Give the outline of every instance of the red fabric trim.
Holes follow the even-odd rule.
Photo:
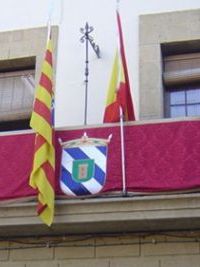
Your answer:
[[[46,52],[45,59],[52,67],[52,52],[51,51],[47,49]]]
[[[40,85],[49,92],[49,93],[51,96],[53,92],[52,87],[52,82],[45,73],[41,73],[40,81]]]
[[[200,166],[199,162],[200,154],[200,121],[185,121],[181,122],[161,123],[125,126],[124,129],[126,168],[127,190],[133,192],[165,192],[200,189]],[[7,136],[0,136],[0,160],[1,164],[0,173],[0,200],[23,198],[37,195],[37,191],[33,189],[29,186],[29,176],[31,172],[34,150],[34,134],[16,134]],[[88,136],[98,138],[106,138],[111,134],[113,136],[108,148],[107,177],[103,192],[122,191],[121,151],[120,144],[120,126],[114,126],[108,127],[87,128],[87,132]],[[57,195],[62,194],[59,185],[60,164],[61,156],[61,148],[57,138],[61,138],[64,141],[80,138],[84,134],[85,129],[56,131],[56,175],[55,186]]]
[[[39,215],[47,208],[47,204],[43,205],[42,203],[38,202],[37,207],[37,214]]]
[[[43,136],[42,136],[38,134],[37,135],[35,141],[35,153],[45,142],[46,144],[46,141]]]
[[[105,123],[114,122],[119,122],[120,120],[120,116],[119,109],[120,107],[118,102],[116,100],[115,102],[107,106],[105,110],[103,122]]]
[[[50,126],[51,126],[51,110],[45,105],[46,104],[40,101],[40,100],[36,98],[34,104],[34,112],[38,114],[45,119]]]
[[[52,166],[51,166],[49,162],[45,162],[42,167],[46,175],[48,181],[53,189],[55,189],[55,171]]]
[[[127,84],[126,84],[122,82],[121,81],[119,88],[119,90],[117,92],[117,100],[120,106],[122,107],[124,116],[124,121],[129,121],[133,119],[132,117],[128,117],[130,116],[130,112],[127,111],[129,111],[128,108],[129,106],[128,101],[129,99],[128,95]]]
[[[124,120],[127,121],[132,120],[132,117],[129,117],[130,113],[128,111],[128,106],[129,108],[128,101],[128,97],[127,92],[128,92],[127,88],[127,84],[121,82],[117,91],[117,100],[106,107],[105,109],[103,122],[105,123],[114,122],[119,122],[120,120],[120,114],[119,112],[120,106],[122,107],[124,116]]]
[[[187,190],[200,188],[200,166],[199,162],[200,154],[200,121],[190,121],[186,122],[178,122],[125,126],[124,130],[126,166],[127,191],[142,192],[163,192]],[[113,136],[108,148],[107,177],[106,183],[103,192],[118,191],[122,190],[121,150],[120,143],[120,126],[111,127],[87,129],[88,136],[100,138],[106,138],[111,134]],[[61,131],[57,133],[57,137],[65,141],[78,138],[84,134],[84,129],[77,130]],[[57,156],[57,175],[60,170],[59,158]]]
[[[127,119],[130,120],[135,120],[134,108],[133,107],[132,98],[130,90],[130,85],[129,81],[128,72],[126,61],[124,45],[123,38],[122,28],[121,25],[121,21],[119,13],[117,11],[117,21],[119,34],[120,50],[120,51],[122,62],[124,72],[126,88],[126,102],[127,108],[126,106],[127,112]]]

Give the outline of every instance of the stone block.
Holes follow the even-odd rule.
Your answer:
[[[158,241],[160,242],[154,242],[147,244],[141,244],[141,251],[142,255],[147,256],[169,255],[180,255],[198,254],[199,252],[199,244],[194,242],[195,243],[185,242],[168,242],[162,241],[164,242]]]
[[[22,249],[14,249],[10,251],[10,259],[13,261],[22,261],[31,260],[35,261],[40,260],[48,260],[53,259],[54,253],[53,254],[54,250],[53,248],[40,247],[42,248],[31,248],[31,244],[29,249],[28,247],[27,249],[28,245],[24,245],[23,244]],[[26,247],[26,249],[23,249],[23,247]]]
[[[56,248],[55,251],[55,258],[58,259],[71,259],[86,258],[90,258],[94,257],[94,254],[95,250],[93,245],[93,247],[89,247],[85,246],[87,247],[66,247]]]
[[[155,88],[154,92],[158,87],[160,89],[161,84],[162,80],[162,65],[160,59],[158,61],[154,61],[142,62],[140,63],[139,76],[140,86],[147,86],[151,87],[154,86]]]
[[[9,243],[7,242],[0,242],[0,261],[4,261],[8,260],[9,254],[9,250],[5,248],[9,248]]]
[[[12,42],[20,42],[24,40],[24,32],[26,31],[22,30],[17,30],[19,31],[13,31],[11,34],[12,38],[11,36]]]
[[[161,266],[164,267],[175,267],[179,266],[184,267],[200,267],[200,255],[193,255],[191,256],[185,256],[169,257],[161,258]]]
[[[164,35],[164,33],[162,29],[162,22],[164,18],[160,15],[162,14],[152,14],[150,15],[141,15],[139,18],[139,43],[142,44],[159,44],[160,39],[162,39],[164,38],[160,35]]]
[[[0,41],[1,45],[4,44],[2,45],[6,44],[8,47],[9,42],[10,43],[12,39],[12,32],[8,31],[9,32],[1,32],[0,35]]]
[[[29,57],[30,55],[32,56],[33,54],[31,50],[31,43],[28,41],[22,41],[24,42],[20,42],[20,45],[18,42],[14,42],[10,48],[10,52],[9,57],[15,59],[13,58]]]
[[[114,237],[110,238],[101,238],[97,239],[96,244],[96,256],[97,258],[110,257],[124,257],[139,256],[140,251],[139,250],[139,242],[138,238],[124,237]]]
[[[125,258],[121,259],[119,258],[117,259],[115,258],[110,260],[110,267],[143,267],[160,267],[159,264],[159,260],[154,258],[147,259],[141,258]]]
[[[66,239],[66,243],[63,243],[63,247],[59,247],[55,248],[55,258],[58,259],[71,259],[76,258],[74,259],[83,258],[91,258],[95,256],[94,239],[89,239],[81,237],[77,237],[76,239],[69,239],[71,238]]]
[[[151,45],[141,45],[139,49],[140,50],[139,52],[140,58],[139,56],[140,61],[140,65],[142,65],[146,62],[157,62],[161,61],[161,54],[160,45],[158,44],[155,44]]]
[[[7,60],[10,56],[10,49],[8,44],[1,44],[0,55],[0,61],[3,60]]]
[[[11,262],[1,262],[0,265],[2,267],[26,267],[26,266],[25,262],[13,262],[15,263]]]
[[[59,267],[110,267],[109,260],[97,259],[85,260],[87,259],[83,259],[79,260],[71,260],[63,261],[59,261]]]
[[[56,262],[52,261],[41,261],[39,262],[26,262],[26,267],[57,267],[59,266],[57,262],[55,261]]]

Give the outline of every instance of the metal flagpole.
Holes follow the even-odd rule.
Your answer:
[[[88,26],[90,25],[86,22],[85,28],[81,28],[80,31],[83,35],[80,39],[80,40],[83,44],[84,40],[86,45],[85,48],[85,102],[84,119],[84,125],[87,125],[87,115],[88,97],[88,85],[89,67],[89,59],[88,55],[89,49],[89,44],[91,45],[94,51],[97,56],[97,58],[100,58],[100,51],[99,46],[94,43],[93,37],[89,35],[94,29],[92,26]]]
[[[120,139],[121,145],[121,157],[122,175],[122,192],[123,196],[127,196],[127,188],[126,179],[125,162],[125,150],[124,133],[124,116],[122,107],[120,105],[119,109],[120,117]],[[120,0],[116,0],[116,10],[119,11],[119,8]],[[118,49],[120,52],[120,45],[119,36],[119,32],[117,32],[118,38]],[[119,74],[120,72],[121,74],[121,63],[120,65],[118,61]],[[118,79],[120,79],[120,75],[118,75]]]
[[[119,107],[120,117],[120,129],[121,145],[121,157],[122,173],[122,190],[123,196],[126,196],[127,194],[126,180],[125,163],[125,151],[124,134],[124,128],[123,111],[121,106]]]
[[[52,38],[52,19],[55,7],[56,1],[54,0],[50,0],[49,8],[48,12],[47,29],[47,44]],[[52,82],[53,84],[53,92],[51,104],[51,119],[52,127],[55,128],[55,93],[56,95],[55,89],[54,76],[54,70],[53,72],[53,78]],[[52,56],[53,58],[53,54],[52,52]],[[53,62],[54,63],[54,59]],[[54,64],[52,65],[54,66]]]
[[[49,40],[51,32],[51,25],[52,15],[54,10],[54,6],[55,2],[54,1],[56,0],[51,0],[49,6],[48,14],[47,27],[47,41]]]

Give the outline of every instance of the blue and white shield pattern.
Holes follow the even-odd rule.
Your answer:
[[[99,139],[89,138],[84,136],[83,138],[69,141],[62,144],[61,172],[60,175],[60,185],[62,192],[70,197],[82,197],[86,196],[95,195],[99,193],[103,189],[106,179],[107,148],[108,140],[103,139]]]

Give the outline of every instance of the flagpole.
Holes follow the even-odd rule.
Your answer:
[[[47,23],[47,43],[50,38],[51,30],[51,20],[49,19]]]
[[[125,166],[125,150],[124,133],[124,128],[123,111],[121,106],[119,107],[120,117],[120,130],[121,152],[121,158],[122,174],[122,190],[123,196],[126,196],[127,194],[126,177]]]
[[[51,30],[51,25],[52,15],[54,10],[55,0],[50,0],[50,2],[48,12],[47,27],[47,43],[50,38]]]

